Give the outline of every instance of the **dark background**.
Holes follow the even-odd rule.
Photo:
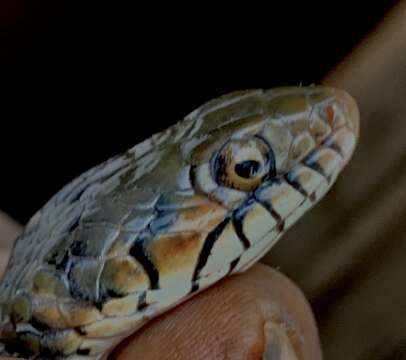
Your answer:
[[[0,7],[0,208],[23,223],[51,196],[70,180],[84,171],[177,121],[202,103],[221,94],[239,89],[317,83],[363,38],[382,20],[395,1],[376,1],[357,8],[350,2],[325,3],[321,5],[309,2],[301,6],[289,1],[286,7],[269,1],[267,6],[234,4],[225,9],[215,5],[194,3],[190,6],[164,6],[154,2],[147,8],[140,5],[124,6],[118,2],[107,5],[61,0],[46,1],[2,0]]]

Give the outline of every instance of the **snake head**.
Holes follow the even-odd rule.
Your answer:
[[[233,93],[208,102],[177,124],[83,174],[62,189],[33,217],[16,243],[0,288],[0,355],[19,355],[30,358],[105,358],[116,344],[154,317],[229,274],[245,270],[263,256],[290,227],[328,191],[354,151],[359,131],[359,115],[355,101],[345,92],[331,87],[294,87]]]

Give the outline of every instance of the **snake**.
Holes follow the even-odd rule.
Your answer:
[[[237,276],[259,261],[295,223],[327,193],[353,155],[359,136],[359,109],[355,99],[345,90],[325,85],[309,85],[235,91],[208,101],[175,124],[81,174],[66,185],[32,216],[15,242],[0,287],[0,355],[33,359],[107,359],[117,345],[152,319],[187,300],[228,276]]]

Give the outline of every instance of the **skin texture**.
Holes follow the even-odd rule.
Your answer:
[[[292,359],[315,360],[322,359],[316,324],[309,305],[299,288],[283,275],[267,266],[258,264],[243,274],[227,278],[170,311],[152,321],[141,330],[121,344],[114,353],[113,358],[118,360],[141,359],[184,360],[193,359],[254,359],[288,360]],[[8,254],[9,246],[22,229],[12,221],[0,213],[0,236],[2,247],[0,247],[0,272],[3,271]]]

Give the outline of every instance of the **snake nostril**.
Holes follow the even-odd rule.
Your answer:
[[[340,89],[336,89],[335,92],[338,101],[344,111],[346,115],[346,121],[348,126],[354,133],[358,138],[359,133],[360,113],[358,105],[354,97],[346,91]]]

